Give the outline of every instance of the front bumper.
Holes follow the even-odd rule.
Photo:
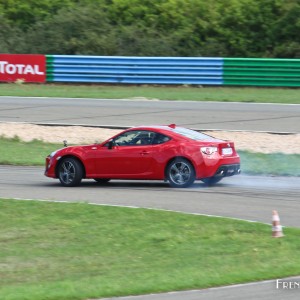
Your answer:
[[[55,170],[55,166],[53,161],[51,157],[49,156],[47,156],[45,162],[45,168],[44,175],[48,177],[56,178]]]

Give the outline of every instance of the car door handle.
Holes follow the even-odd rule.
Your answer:
[[[148,151],[143,151],[139,153],[142,155],[147,155],[151,153]]]

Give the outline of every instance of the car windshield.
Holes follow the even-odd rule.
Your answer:
[[[194,140],[205,141],[215,141],[218,140],[208,135],[189,129],[188,129],[181,127],[176,127],[172,130],[178,134]]]

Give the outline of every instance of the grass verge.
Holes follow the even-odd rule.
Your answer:
[[[43,97],[57,97],[80,98],[103,98],[108,99],[137,98],[141,97],[149,99],[170,100],[214,101],[231,102],[277,103],[300,103],[299,96],[299,89],[295,88],[272,88],[238,87],[203,87],[181,86],[143,86],[94,85],[55,84],[28,84],[2,83],[0,86],[0,96],[20,96]]]
[[[300,248],[299,229],[291,228],[284,228],[285,238],[274,240],[271,236],[271,226],[228,219],[189,215],[179,213],[137,209],[96,206],[83,203],[72,204],[2,199],[0,203],[0,216],[1,220],[0,239],[1,246],[0,299],[13,300],[24,300],[59,299],[70,300],[128,295],[202,288],[296,275],[300,273],[300,258],[298,254]]]
[[[45,143],[41,141],[35,140],[31,142],[24,142],[17,138],[9,139],[0,137],[0,164],[19,165],[42,166],[45,162],[45,157],[53,151],[62,147],[62,144],[57,144]],[[242,172],[246,174],[282,175],[293,176],[300,176],[299,164],[300,160],[300,154],[286,155],[280,153],[272,154],[253,153],[244,151],[238,151],[241,159]]]
[[[44,165],[46,156],[52,152],[58,149],[63,147],[63,144],[57,144],[45,143],[38,140],[34,140],[30,142],[26,142],[22,141],[17,137],[13,138],[6,138],[0,137],[0,164],[15,165],[38,166]]]
[[[300,176],[300,171],[299,167],[300,163],[300,154],[290,154],[274,153],[270,154],[258,153],[254,153],[246,151],[238,151],[241,158],[241,164],[242,172],[246,174],[259,175],[289,176]]]

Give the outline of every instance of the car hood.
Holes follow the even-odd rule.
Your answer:
[[[96,145],[77,145],[75,146],[69,146],[62,148],[59,149],[53,152],[52,151],[52,156],[59,156],[71,153],[74,154],[83,152],[88,149]]]

